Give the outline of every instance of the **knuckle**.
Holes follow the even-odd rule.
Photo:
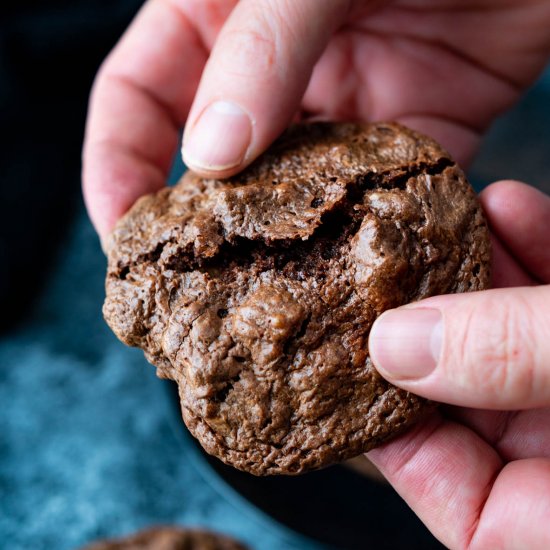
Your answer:
[[[497,398],[504,396],[515,400],[526,398],[533,394],[535,368],[533,338],[533,321],[526,303],[515,302],[513,306],[505,303],[495,307],[492,303],[493,313],[487,320],[487,310],[478,313],[476,321],[471,324],[461,343],[463,363],[467,366],[469,382],[489,396]]]
[[[228,31],[225,43],[221,51],[220,64],[224,71],[233,75],[258,78],[271,74],[277,66],[278,55],[276,38],[270,26],[256,19],[253,23],[247,23],[245,27]]]
[[[246,17],[242,17],[238,24],[230,25],[224,29],[222,42],[216,53],[216,65],[228,75],[253,79],[272,79],[283,80],[288,73],[290,65],[296,65],[297,60],[303,60],[304,48],[299,46],[303,41],[303,21],[297,4],[279,0],[265,0],[261,2],[249,1],[246,8]]]

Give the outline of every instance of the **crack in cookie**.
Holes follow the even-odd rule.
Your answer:
[[[178,382],[184,422],[207,451],[238,468],[256,474],[296,474],[354,457],[398,434],[424,414],[431,406],[420,398],[390,385],[378,375],[368,356],[368,333],[376,317],[386,310],[430,295],[485,289],[489,283],[489,234],[479,203],[462,172],[445,151],[432,140],[396,124],[313,123],[294,126],[248,169],[227,180],[202,179],[189,171],[177,185],[141,199],[117,225],[108,242],[108,268],[104,316],[121,341],[142,348],[161,376]]]

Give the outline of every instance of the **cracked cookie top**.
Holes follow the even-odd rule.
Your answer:
[[[141,347],[160,375],[178,382],[184,421],[206,450],[233,466],[257,474],[297,474],[355,456],[399,433],[425,411],[424,400],[390,385],[379,376],[368,357],[367,336],[375,318],[387,309],[433,295],[484,289],[489,283],[489,235],[478,200],[461,171],[444,150],[432,140],[396,124],[313,123],[294,126],[244,172],[226,180],[203,179],[188,171],[177,186],[140,199],[117,225],[108,242],[108,268],[104,316],[122,342]]]

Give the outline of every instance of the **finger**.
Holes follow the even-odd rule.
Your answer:
[[[371,452],[368,456],[436,537],[450,548],[482,549],[487,548],[547,548],[550,541],[550,532],[547,525],[550,509],[550,462],[547,458],[516,461],[505,466],[492,448],[467,428],[448,421],[435,420]]]
[[[194,95],[207,54],[200,36],[178,4],[169,0],[150,0],[143,8],[98,73],[91,97],[83,155],[83,178],[84,194],[91,218],[101,236],[105,236],[117,220],[140,195],[157,189],[164,184],[178,141],[178,129],[182,127]]]
[[[508,463],[495,480],[492,490],[480,516],[479,523],[470,544],[472,549],[484,549],[488,548],[511,549],[527,548],[532,549],[550,549],[550,530],[548,524],[550,516],[550,459],[538,458]]]
[[[434,418],[393,441],[368,453],[370,459],[433,534],[449,548],[467,548],[479,520],[479,515],[490,492],[492,482],[503,465],[497,453],[486,443],[469,429],[449,421]]]
[[[493,184],[483,191],[481,199],[493,231],[512,254],[535,277],[539,280],[546,283],[550,282],[550,197],[538,190],[525,184],[514,181],[502,181]]]
[[[304,107],[312,112],[321,113],[332,120],[394,120],[432,137],[448,149],[460,165],[467,166],[474,154],[481,138],[482,128],[464,120],[457,114],[456,118],[450,117],[448,95],[437,93],[441,90],[436,86],[431,87],[431,95],[427,98],[425,84],[434,77],[423,67],[420,71],[414,58],[409,59],[410,45],[395,49],[395,42],[382,39],[378,33],[345,32],[336,34],[316,64],[303,101]],[[433,108],[443,101],[445,106],[441,106],[440,112]],[[461,106],[460,102],[455,102],[453,108]],[[413,90],[418,90],[419,96],[414,95]],[[420,111],[421,115],[410,114]]]
[[[206,176],[224,177],[237,172],[257,157],[286,127],[297,111],[313,67],[335,29],[346,17],[350,0],[339,0],[320,4],[315,0],[304,0],[299,2],[264,0],[241,0],[234,9],[220,33],[204,71],[185,129],[182,153],[185,163],[194,170]]]
[[[502,288],[524,286],[534,286],[536,282],[518,263],[506,249],[495,235],[491,235],[491,248],[492,254],[491,265],[491,283],[494,288]]]
[[[468,407],[495,409],[518,409],[549,406],[550,400],[550,286],[508,288],[473,293],[435,297],[384,313],[374,324],[369,337],[369,350],[373,361],[383,376],[400,387],[438,401]]]
[[[303,106],[311,112],[319,113],[331,120],[348,120],[352,119],[373,120],[394,120],[432,137],[448,149],[462,166],[467,166],[479,145],[481,129],[462,121],[430,113],[429,109],[421,116],[410,115],[412,104],[419,105],[411,95],[411,90],[424,90],[429,75],[421,74],[408,57],[409,53],[406,48],[397,55],[378,34],[366,34],[358,32],[347,32],[337,33],[331,40],[314,69],[303,99]],[[425,93],[421,96],[431,107],[443,97],[447,103],[445,113],[449,110],[448,97],[444,95],[427,99]],[[407,93],[394,92],[406,88]],[[406,78],[406,86],[401,82]],[[387,101],[390,96],[395,101]]]
[[[442,48],[439,39],[434,44],[417,34],[419,21],[411,26],[404,25],[400,36],[391,29],[392,21],[403,15],[405,10],[388,7],[374,12],[369,17],[360,17],[345,28],[349,32],[336,34],[316,66],[304,98],[304,107],[310,111],[326,113],[332,118],[340,119],[359,118],[365,120],[396,120],[438,140],[462,166],[467,166],[477,148],[483,131],[495,115],[517,98],[518,90],[478,65]],[[384,32],[378,27],[380,15],[385,20]],[[423,10],[417,17],[425,21],[428,16]],[[441,83],[446,83],[443,94]]]
[[[550,408],[536,409],[521,411],[499,411],[446,407],[444,411],[445,417],[453,419],[470,428],[492,446],[505,461],[539,457],[550,458]]]

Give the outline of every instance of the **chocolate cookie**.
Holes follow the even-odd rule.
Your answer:
[[[245,546],[230,538],[216,533],[200,530],[171,527],[154,527],[124,538],[104,540],[87,546],[82,550],[248,550]]]
[[[247,170],[227,180],[202,179],[189,171],[177,186],[140,199],[110,234],[104,315],[114,332],[126,344],[140,347],[161,376],[178,382],[184,421],[206,450],[231,465],[254,474],[297,474],[349,458],[368,450],[400,432],[424,413],[425,401],[382,380],[369,359],[367,341],[371,325],[384,310],[433,295],[486,289],[489,281],[489,235],[479,202],[460,169],[436,142],[396,124],[320,123],[294,126]]]

